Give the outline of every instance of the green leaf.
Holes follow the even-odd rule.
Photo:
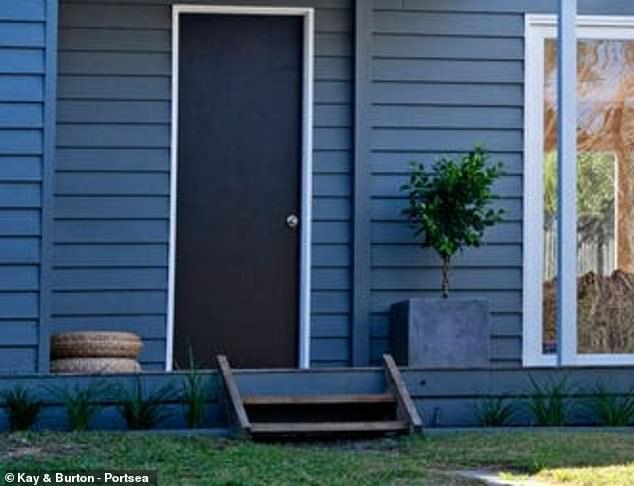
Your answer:
[[[411,163],[411,170],[408,184],[401,185],[401,191],[407,193],[408,204],[403,213],[413,226],[416,238],[423,234],[422,241],[423,246],[433,248],[443,259],[450,260],[458,252],[467,247],[477,247],[481,245],[485,230],[501,221],[505,210],[493,208],[493,204],[498,197],[493,190],[494,182],[504,174],[502,163],[490,163],[488,152],[481,145],[477,145],[470,153],[454,158],[442,157],[428,168],[421,163]]]

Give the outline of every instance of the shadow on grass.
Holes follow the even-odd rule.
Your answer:
[[[465,433],[404,439],[403,445],[406,455],[425,462],[428,466],[442,469],[483,468],[508,473],[512,476],[535,476],[545,480],[586,485],[634,485],[634,429],[630,432],[617,433],[554,431],[497,433]]]
[[[12,468],[39,470],[46,468],[59,470],[116,468],[157,470],[165,484],[186,485],[308,484],[341,485],[432,484],[467,485],[476,483],[456,478],[450,472],[468,469],[488,469],[516,475],[536,476],[546,480],[598,485],[634,485],[634,433],[559,432],[540,432],[460,433],[373,441],[307,444],[259,444],[221,439],[154,434],[102,433],[0,435],[0,472]]]

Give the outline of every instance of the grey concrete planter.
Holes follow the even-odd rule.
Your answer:
[[[391,310],[391,350],[398,364],[404,366],[432,368],[448,368],[485,367],[490,365],[490,330],[488,302],[483,300],[464,300],[448,298],[450,299],[414,299],[394,304]]]

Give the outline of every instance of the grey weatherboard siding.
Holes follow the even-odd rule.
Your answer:
[[[398,190],[410,160],[432,161],[438,155],[467,150],[480,141],[506,164],[507,174],[498,184],[506,221],[488,233],[486,246],[459,257],[453,280],[456,296],[487,298],[493,310],[492,365],[497,368],[521,366],[524,23],[525,13],[554,13],[555,0],[227,0],[209,1],[194,0],[182,3],[316,7],[316,64],[312,356],[315,367],[373,363],[390,347],[387,313],[390,304],[406,298],[436,294],[440,274],[438,262],[430,253],[421,252],[400,212],[404,201]],[[54,138],[50,125],[56,100],[50,96],[55,79],[54,46],[57,41],[49,28],[57,23],[54,0],[1,0],[0,5],[0,367],[0,371],[27,372],[46,369],[48,333],[63,329],[108,328],[135,329],[145,338],[144,368],[159,369],[164,367],[167,287],[171,54],[171,0],[60,0],[57,135],[54,207],[50,199],[54,150],[46,150]],[[634,6],[630,0],[579,0],[581,14],[634,15]],[[52,232],[48,222],[54,210]]]
[[[136,329],[146,340],[142,360],[147,370],[164,368],[168,261],[171,66],[171,0],[60,1],[58,109],[55,235],[53,285],[53,327],[57,329],[80,327]],[[244,4],[274,6],[308,6],[316,8],[315,70],[314,201],[312,288],[312,364],[318,366],[349,365],[350,312],[352,107],[353,17],[350,0],[334,0],[245,2],[232,0],[185,2],[201,4]]]
[[[37,368],[40,321],[43,317],[45,301],[42,282],[45,277],[47,209],[43,210],[48,194],[47,174],[52,166],[50,143],[53,131],[50,127],[52,107],[46,103],[52,92],[55,70],[50,64],[52,60],[50,46],[56,31],[55,3],[47,0],[3,0],[0,4],[0,373],[24,373],[35,372]]]
[[[480,1],[451,1],[375,2],[372,60],[371,220],[372,248],[371,292],[372,308],[372,357],[375,361],[388,348],[389,328],[388,312],[390,303],[412,297],[439,297],[441,262],[430,252],[422,252],[400,212],[406,201],[397,190],[406,179],[410,161],[430,162],[442,155],[465,151],[482,142],[496,159],[505,163],[506,174],[497,185],[501,205],[506,211],[504,221],[487,233],[484,247],[466,252],[457,258],[452,276],[453,296],[457,298],[485,297],[491,304],[493,333],[491,346],[492,360],[494,365],[519,365],[521,360],[523,100],[524,12],[518,7],[515,12],[501,13],[494,7],[502,2]]]
[[[429,253],[422,253],[400,213],[404,202],[397,189],[406,179],[409,160],[430,162],[439,156],[468,150],[478,143],[484,143],[495,159],[505,163],[506,174],[497,185],[501,205],[506,211],[504,221],[487,233],[485,246],[468,251],[457,259],[452,278],[455,297],[485,297],[490,303],[492,314],[491,358],[493,366],[522,366],[522,255],[524,55],[524,14],[529,13],[555,13],[556,1],[549,0],[376,0],[374,4],[371,90],[371,252],[371,357],[375,362],[389,346],[388,310],[391,303],[408,298],[439,295],[440,261]],[[616,0],[579,0],[580,14],[634,15],[634,3]]]

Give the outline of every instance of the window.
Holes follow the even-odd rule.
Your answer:
[[[557,63],[556,18],[552,16],[528,16],[526,22],[526,101],[524,323],[524,363],[530,366],[555,364],[557,334],[556,317],[557,299],[556,284],[558,278],[577,281],[577,322],[567,322],[564,335],[576,337],[576,353],[565,365],[634,364],[634,18],[578,17],[578,50],[577,181],[563,181],[564,185],[577,193],[577,234],[564,234],[563,238],[571,238],[577,249],[577,275],[558,275],[557,266],[557,100]]]

